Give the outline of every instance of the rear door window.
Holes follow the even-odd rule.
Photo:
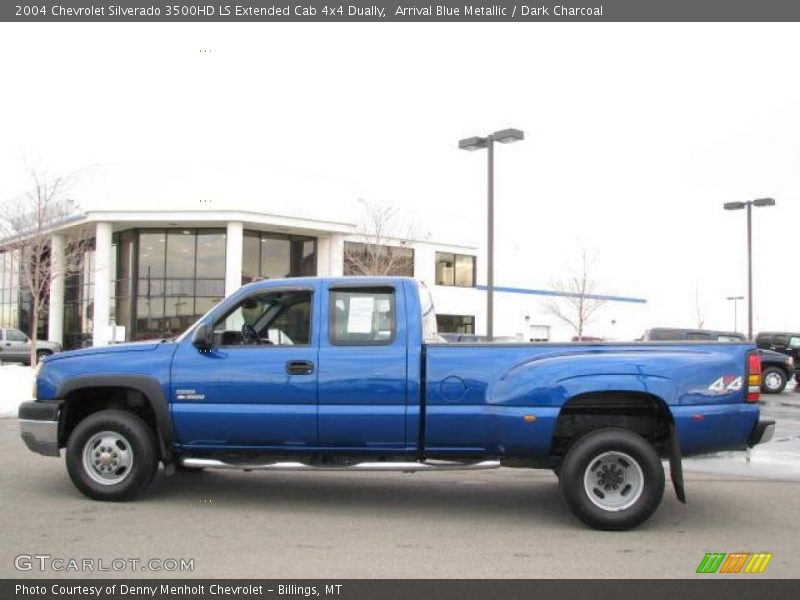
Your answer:
[[[389,345],[394,341],[396,330],[395,290],[391,288],[338,288],[330,290],[329,319],[329,341],[335,345]]]

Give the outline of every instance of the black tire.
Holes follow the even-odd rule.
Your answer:
[[[593,528],[603,530],[628,530],[640,525],[652,515],[662,500],[665,484],[664,470],[656,451],[649,442],[637,434],[622,428],[606,428],[593,431],[578,439],[567,452],[561,465],[559,483],[566,502],[577,517]],[[604,469],[608,488],[598,483],[601,472],[597,469]],[[613,498],[618,498],[620,504],[613,506]],[[586,488],[593,485],[594,495]],[[608,493],[607,497],[603,495],[603,489]]]
[[[69,475],[74,485],[85,495],[95,500],[112,501],[123,501],[131,499],[145,490],[157,473],[159,460],[157,440],[153,431],[139,416],[124,410],[109,409],[94,413],[79,422],[69,437],[66,448],[66,462]],[[120,445],[116,448],[109,444],[107,452],[104,440],[97,442],[95,455],[104,458],[112,452],[130,453],[131,461],[130,466],[106,474],[100,473],[85,464],[84,455],[88,443],[104,432],[111,435],[106,439],[120,438]],[[111,482],[100,483],[96,480],[105,476],[111,477]],[[110,464],[107,468],[112,469],[114,465]]]
[[[777,367],[767,367],[762,373],[761,391],[764,393],[774,394],[781,393],[786,387],[788,379],[787,374],[781,369]]]
[[[44,350],[37,350],[36,353],[36,358],[37,364],[41,361],[43,357],[49,356],[52,354],[50,351]]]

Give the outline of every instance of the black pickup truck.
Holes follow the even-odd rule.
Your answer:
[[[793,359],[795,380],[800,386],[800,333],[796,332],[760,332],[756,337],[756,345],[761,351],[779,353]]]

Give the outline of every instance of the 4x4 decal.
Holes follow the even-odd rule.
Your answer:
[[[743,376],[724,375],[712,383],[707,389],[712,392],[719,394],[725,394],[741,390],[743,386]]]

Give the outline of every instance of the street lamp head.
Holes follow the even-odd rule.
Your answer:
[[[505,144],[520,141],[524,139],[524,132],[517,129],[510,128],[494,132],[492,135],[493,140]]]
[[[743,209],[747,206],[745,202],[728,202],[723,205],[724,209],[727,210],[736,210]]]
[[[729,296],[731,297],[727,297],[727,300],[744,300],[744,296]]]
[[[460,149],[469,151],[473,151],[484,148],[488,147],[488,139],[484,137],[470,137],[459,141],[458,145]]]
[[[769,206],[774,206],[776,201],[772,198],[762,198],[760,199],[753,200],[753,205],[758,207]]]

